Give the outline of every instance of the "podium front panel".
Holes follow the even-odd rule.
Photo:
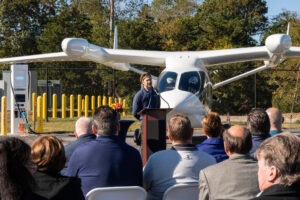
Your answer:
[[[143,165],[145,165],[150,155],[158,151],[167,149],[166,148],[166,114],[168,110],[166,109],[148,109],[143,112],[143,126],[142,147],[143,151],[142,153]]]
[[[166,127],[166,121],[164,120],[149,120],[147,126],[147,157],[148,159],[150,155],[158,151],[167,149],[166,148],[166,131],[165,133]]]

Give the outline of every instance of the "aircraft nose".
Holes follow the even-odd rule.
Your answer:
[[[161,93],[161,108],[169,108],[169,107],[185,113],[187,112],[192,113],[199,112],[200,109],[203,109],[203,105],[195,95],[189,92],[178,90],[171,90],[173,91],[169,91]]]
[[[193,94],[189,92],[178,90],[171,90],[173,91],[169,91],[161,93],[161,108],[171,108],[172,110],[168,113],[167,117],[167,121],[172,115],[179,113],[180,113],[184,114],[188,116],[191,122],[193,128],[197,128],[201,127],[201,121],[206,112],[206,109],[200,101],[198,97],[197,97]]]

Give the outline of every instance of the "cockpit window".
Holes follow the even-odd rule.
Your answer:
[[[191,92],[191,93],[195,94],[195,93],[200,91],[201,84],[200,79],[199,72],[193,71],[191,72],[186,72],[182,74],[180,80],[179,85],[179,89],[185,91]]]
[[[165,72],[161,74],[158,81],[158,88],[157,86],[158,92],[161,92],[159,93],[172,90],[176,87],[175,86],[177,77],[177,73],[173,72]]]

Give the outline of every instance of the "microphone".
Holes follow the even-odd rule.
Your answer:
[[[163,100],[165,101],[168,106],[169,110],[170,109],[170,105],[169,104],[160,94],[153,86],[153,91]]]

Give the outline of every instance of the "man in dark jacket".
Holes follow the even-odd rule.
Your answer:
[[[92,127],[92,122],[89,118],[85,117],[80,117],[76,122],[75,127],[75,131],[74,133],[77,139],[76,140],[71,142],[67,145],[65,146],[65,150],[66,162],[65,167],[60,173],[63,175],[65,175],[67,167],[68,167],[68,163],[72,154],[75,150],[76,148],[82,144],[90,141],[95,140],[96,136],[97,135],[93,134]]]
[[[92,122],[89,118],[85,117],[81,117],[76,121],[75,128],[75,133],[74,133],[77,139],[76,140],[71,142],[67,145],[65,147],[65,153],[67,161],[68,162],[72,154],[77,147],[82,144],[93,140],[97,137],[95,136],[97,135],[93,134],[92,127]]]
[[[151,74],[149,73],[145,73],[140,76],[140,81],[142,85],[141,89],[137,92],[133,100],[133,108],[132,113],[135,118],[139,120],[142,120],[142,116],[139,112],[146,108],[160,108],[160,99],[159,97],[154,90],[152,86],[152,81]],[[141,145],[141,141],[142,121],[141,122],[141,129],[136,129],[134,133],[134,140],[137,145]]]
[[[93,132],[95,132],[97,136],[95,140],[81,145],[74,151],[70,159],[66,175],[72,177],[77,177],[81,179],[81,188],[85,196],[92,188],[102,187],[125,186],[142,186],[142,178],[143,174],[142,169],[142,162],[141,157],[138,151],[121,140],[117,135],[120,127],[118,121],[116,111],[107,106],[102,106],[97,108],[93,117]]]
[[[270,137],[269,130],[270,132],[270,121],[268,115],[264,109],[260,108],[253,108],[249,113],[247,119],[247,128],[249,129],[252,136],[252,148],[250,151],[250,155],[255,159],[256,159],[255,154],[255,152],[258,147],[263,141],[269,137]]]
[[[257,149],[256,153],[258,160],[258,175],[259,187],[262,192],[258,194],[257,199],[265,200],[270,199],[274,200],[279,199],[293,200],[300,199],[300,139],[297,137],[289,133],[283,133],[274,136],[265,140]]]
[[[142,85],[141,89],[138,91],[134,98],[133,103],[133,109],[132,114],[133,112],[134,117],[141,121],[142,117],[139,113],[140,111],[146,108],[159,108],[160,106],[160,101],[159,97],[155,92],[152,86],[152,81],[151,74],[149,73],[144,73],[146,74],[142,74],[140,78],[140,81]]]

